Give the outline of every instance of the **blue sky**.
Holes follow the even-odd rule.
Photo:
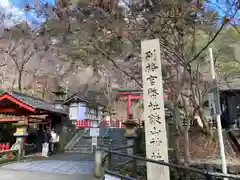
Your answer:
[[[205,4],[205,7],[212,9],[218,12],[219,16],[219,20],[223,19],[221,18],[227,15],[229,17],[233,17],[231,22],[240,23],[240,18],[239,20],[240,15],[240,11],[239,9],[234,17],[234,15],[236,11],[236,2],[239,0],[209,0],[209,2]]]
[[[24,12],[24,10],[25,4],[29,4],[33,7],[36,0],[0,0],[0,7],[4,8],[4,12],[0,9],[0,13],[9,14],[7,15],[13,14],[7,18],[4,23],[0,23],[3,24],[8,27],[19,22],[25,21],[27,20],[29,24],[33,27],[38,27],[44,20],[45,19],[43,15],[32,10],[33,11]],[[231,7],[231,3],[238,1],[236,0],[208,0],[208,3],[205,3],[205,7],[209,9],[213,9],[219,13],[219,19],[227,14],[228,16],[232,16],[235,11],[234,8]],[[39,7],[43,4],[54,5],[56,0],[37,0]],[[239,20],[240,14],[240,10],[234,18],[234,22],[239,23],[240,23],[240,18]],[[225,2],[230,1],[230,4]]]
[[[18,23],[16,22],[28,21],[29,25],[30,25],[33,27],[38,27],[43,21],[44,23],[44,16],[40,13],[36,13],[36,11],[32,10],[26,12],[25,10],[24,12],[25,5],[28,4],[31,6],[34,6],[35,0],[0,0],[0,5],[3,9],[4,7],[4,13],[10,15],[6,19],[4,23],[4,26],[8,27],[12,25]],[[39,9],[41,9],[40,7],[44,4],[48,3],[48,5],[55,5],[55,0],[38,0],[38,5]]]

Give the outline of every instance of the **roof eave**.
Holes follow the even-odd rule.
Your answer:
[[[35,112],[36,110],[36,108],[27,104],[20,100],[14,97],[10,94],[6,92],[0,95],[0,101],[4,99],[7,99],[11,101],[16,104],[17,104],[25,109],[30,110],[28,111]]]
[[[76,101],[84,102],[90,105],[92,105],[99,106],[99,105],[104,107],[107,106],[103,104],[95,101],[91,101],[86,99],[85,97],[78,95],[74,94],[76,95],[74,95],[70,97],[62,103],[60,104],[65,105],[69,105],[71,102]]]

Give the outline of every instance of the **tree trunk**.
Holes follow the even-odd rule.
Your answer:
[[[188,131],[189,133],[189,129],[187,126],[184,132],[184,165],[187,169],[189,167],[190,159],[190,154],[189,139],[189,135]],[[186,180],[190,180],[190,175],[188,170],[186,170],[185,174],[185,178]]]
[[[201,120],[203,124],[203,127],[202,128],[205,135],[211,140],[213,140],[213,134],[212,127],[209,126],[208,119],[207,121],[205,114],[204,116],[204,111],[201,107],[198,112]]]
[[[21,91],[22,91],[22,72],[24,71],[20,70],[19,69],[18,80],[18,90]]]
[[[179,128],[180,128],[181,119],[180,114],[180,112],[178,106],[175,106],[174,110],[175,126],[175,132],[176,130],[175,139],[174,148],[175,156],[177,163],[180,163],[180,137],[181,133]]]
[[[174,149],[175,154],[174,155],[176,159],[176,163],[179,164],[180,164],[180,136],[178,133],[175,138]]]
[[[190,162],[190,150],[189,137],[188,128],[187,128],[184,133],[184,162],[187,164],[191,163]]]

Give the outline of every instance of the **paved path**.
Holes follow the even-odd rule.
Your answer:
[[[81,174],[64,174],[48,173],[30,172],[8,170],[0,169],[0,179],[3,180],[95,180],[92,176],[88,175]]]
[[[93,172],[94,164],[92,161],[68,161],[50,160],[41,160],[41,161],[21,162],[10,164],[3,166],[2,165],[2,169],[18,170],[30,172],[34,172],[51,173],[70,174],[76,174],[74,173],[81,174],[90,174]]]
[[[94,180],[92,174],[94,167],[93,155],[70,154],[60,154],[45,159],[33,161],[18,162],[10,164],[4,165],[0,168],[0,180],[16,180],[16,176],[18,180],[41,180],[45,179],[58,180]]]

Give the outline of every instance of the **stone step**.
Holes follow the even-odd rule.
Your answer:
[[[87,154],[91,154],[92,152],[93,151],[81,150],[65,150],[65,153],[74,153]]]
[[[126,142],[117,142],[119,143],[115,142],[117,143],[111,143],[113,145],[123,145],[128,143]],[[108,145],[111,144],[109,142],[107,143],[99,141],[99,144],[104,145]]]
[[[65,149],[69,149],[69,147],[72,147],[80,141],[85,135],[89,133],[89,129],[79,129],[75,134],[69,141],[65,147]]]
[[[79,146],[84,145],[91,145],[92,143],[92,141],[87,142],[85,141],[81,141],[76,144],[74,145],[76,146],[78,146],[81,145]]]
[[[83,145],[81,146],[77,146],[72,149],[86,148],[91,148],[91,145]]]
[[[84,146],[80,147],[76,147],[71,149],[66,149],[65,152],[72,152],[87,153],[92,153],[92,151],[91,146]]]
[[[83,137],[84,133],[84,130],[78,130],[75,134],[69,141],[66,145],[65,148],[66,149],[71,146],[72,146],[77,142],[79,141],[79,138]]]
[[[67,149],[79,146],[87,145],[91,145],[92,144],[92,140],[88,139],[82,139],[82,140],[72,146],[69,146]],[[112,146],[123,146],[127,145],[127,142],[114,142],[113,141]],[[109,142],[104,142],[100,140],[98,142],[99,146],[109,146]]]
[[[92,142],[91,141],[87,141],[83,142],[85,141],[80,141],[79,143],[75,144],[75,145],[68,148],[67,150],[82,149],[87,148],[91,150]]]
[[[128,142],[126,141],[112,141],[111,143],[114,144],[124,144]],[[111,141],[105,141],[99,140],[98,139],[99,143],[109,144],[110,142]]]
[[[93,146],[90,144],[86,144],[88,145],[78,145],[74,147],[68,148],[69,149],[73,149],[76,148],[74,149],[79,148],[85,148]]]

